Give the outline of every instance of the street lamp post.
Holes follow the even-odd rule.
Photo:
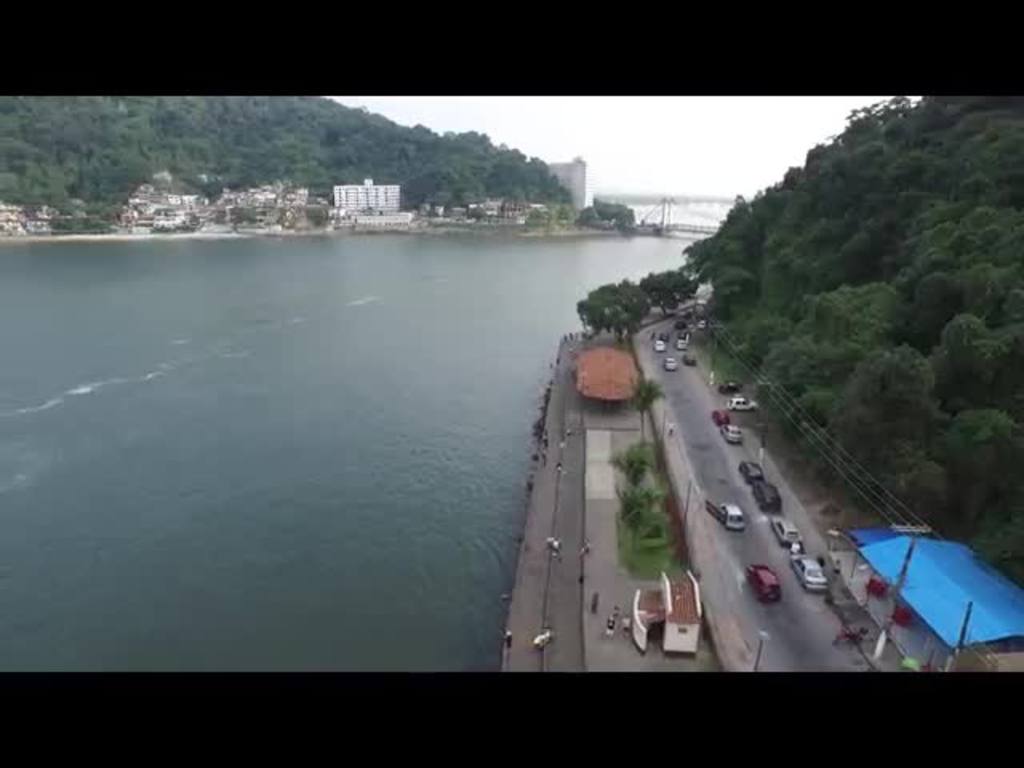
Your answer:
[[[762,652],[765,641],[769,639],[768,633],[760,629],[759,634],[759,641],[753,671],[757,673],[762,655]]]

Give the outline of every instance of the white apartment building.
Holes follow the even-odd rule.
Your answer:
[[[400,209],[400,185],[375,185],[372,179],[365,179],[362,185],[339,185],[334,187],[334,207],[354,212],[371,211],[382,213],[397,213]]]
[[[578,157],[568,163],[549,163],[548,166],[551,173],[558,179],[562,186],[570,192],[573,206],[579,211],[593,204],[593,196],[587,178],[586,163]]]

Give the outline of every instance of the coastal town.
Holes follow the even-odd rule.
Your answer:
[[[586,307],[580,311],[585,330],[563,335],[542,400],[527,491],[526,521],[503,641],[502,670],[546,672],[617,671],[784,671],[879,672],[1020,671],[1023,657],[1024,591],[989,567],[965,544],[944,539],[928,526],[885,524],[837,507],[782,445],[766,449],[758,403],[742,394],[756,382],[717,379],[713,348],[728,342],[726,328],[714,317],[714,298],[707,286],[673,310],[646,312],[625,338],[596,326]]]
[[[559,206],[508,198],[488,198],[453,206],[424,203],[411,210],[403,205],[401,184],[377,184],[373,178],[365,178],[361,184],[335,184],[330,197],[312,195],[309,188],[283,181],[241,189],[224,188],[214,199],[189,191],[166,170],[155,175],[151,181],[134,190],[113,222],[101,223],[100,231],[115,235],[206,234],[273,234],[289,232],[360,231],[421,231],[431,228],[511,229],[533,227],[568,226],[576,223],[576,213],[593,205],[586,178],[586,164],[579,158],[570,163],[550,165],[552,172],[572,197],[572,206]],[[72,200],[70,210],[60,211],[50,206],[16,205],[0,201],[0,237],[35,237],[78,233],[75,224],[83,219],[87,204],[80,200]],[[588,218],[594,230],[614,230],[614,222]]]

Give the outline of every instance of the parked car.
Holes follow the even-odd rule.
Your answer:
[[[781,514],[782,510],[781,499],[777,488],[772,484],[763,480],[756,480],[751,483],[752,493],[759,508],[763,511]]]
[[[795,543],[802,543],[800,534],[798,530],[792,523],[785,519],[781,518],[774,518],[771,523],[771,528],[774,534],[781,545],[789,548]]]
[[[666,345],[664,341],[658,338],[654,343],[654,351],[657,353],[661,353],[666,351]]]
[[[734,394],[742,390],[742,384],[732,381],[726,381],[718,385],[718,392],[721,394]]]
[[[674,324],[674,328],[677,330],[684,330],[687,326],[685,319],[677,319]]]
[[[729,530],[736,531],[741,531],[745,529],[745,518],[742,511],[738,506],[730,504],[718,504],[710,500],[706,500],[706,510]]]
[[[758,481],[763,481],[765,477],[762,469],[760,465],[754,462],[744,461],[739,463],[739,471],[741,475],[748,484]]]
[[[781,586],[777,575],[768,565],[756,564],[750,566],[746,569],[747,579],[754,590],[758,600],[762,602],[778,602],[781,598]]]
[[[686,351],[688,348],[688,342],[682,338],[678,338],[676,342],[675,346],[678,351]]]
[[[811,557],[804,556],[792,558],[790,561],[793,569],[800,583],[807,591],[820,592],[827,590],[827,581],[821,568],[817,562]]]
[[[715,410],[711,412],[711,417],[714,424],[719,427],[730,424],[730,418],[728,412],[721,410]]]
[[[688,354],[684,354],[682,358],[683,364],[687,366],[696,366],[697,362],[696,358]]]
[[[738,411],[752,411],[757,409],[757,403],[742,396],[737,396],[730,399],[727,406],[729,410]]]
[[[673,357],[666,357],[664,360],[664,369],[667,371],[676,371],[679,366],[678,361]]]
[[[707,327],[707,322],[703,319],[702,319],[698,321],[697,326],[698,329],[703,330]]]
[[[669,332],[658,332],[657,337],[658,339],[667,343],[670,338]]]
[[[742,444],[742,433],[739,427],[727,423],[720,428],[720,432],[727,443],[734,444]]]

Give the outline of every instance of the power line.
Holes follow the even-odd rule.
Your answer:
[[[754,378],[755,382],[764,386],[769,396],[785,418],[798,429],[801,434],[808,438],[828,463],[882,517],[891,524],[898,518],[905,518],[900,522],[905,524],[908,519],[915,521],[918,525],[930,528],[925,522],[891,492],[842,447],[840,443],[823,428],[815,424],[813,419],[787,390],[760,371],[739,352],[737,344],[723,326],[716,324],[713,329],[716,338],[720,336],[731,354]],[[893,506],[902,509],[905,514],[900,514]]]
[[[836,461],[842,463],[867,490],[883,508],[877,511],[889,521],[885,508],[894,506],[903,510],[906,517],[916,521],[919,527],[931,528],[923,520],[892,493],[854,458],[843,447],[837,440],[821,427],[815,425],[813,419],[784,387],[772,381],[762,373],[755,372],[752,366],[737,349],[737,345],[726,331],[722,340],[729,346],[729,350],[743,366],[752,372],[759,381],[765,384],[773,401],[782,408],[785,416],[789,417],[796,412],[805,420],[799,424],[789,418],[790,422],[795,424],[804,435],[815,439],[815,445],[820,447],[823,442],[825,447],[834,452]],[[865,491],[851,478],[832,462],[829,463],[840,472],[843,478],[848,480],[861,495],[865,497]]]
[[[735,343],[726,332],[722,338],[731,353],[754,377],[757,383],[765,385],[769,395],[790,423],[797,427],[801,434],[813,441],[815,447],[822,449],[822,455],[837,472],[845,479],[888,521],[893,522],[886,508],[893,505],[903,508],[910,517],[917,517],[909,509],[843,449],[836,439],[814,424],[813,419],[785,389],[754,369],[738,350]],[[801,420],[797,421],[792,417],[797,413]],[[846,454],[847,460],[840,456],[840,452]],[[828,455],[825,451],[832,451],[833,456]],[[889,498],[882,496],[883,491]],[[869,492],[873,498],[868,497]]]

